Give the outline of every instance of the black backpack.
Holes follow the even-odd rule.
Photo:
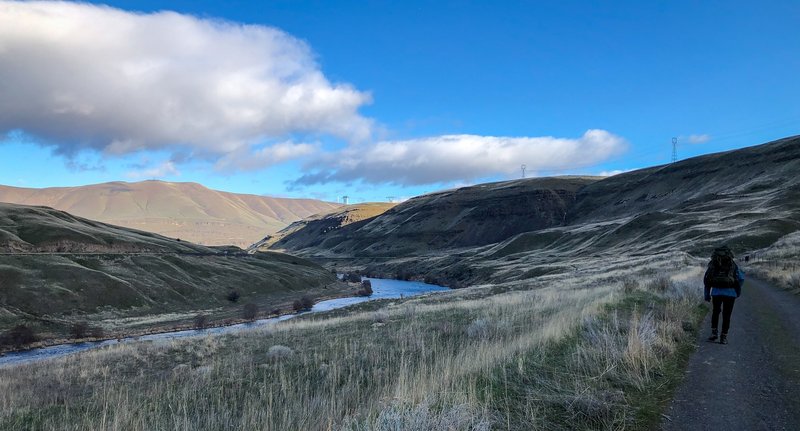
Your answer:
[[[733,288],[737,285],[736,270],[736,266],[733,260],[733,254],[730,249],[726,247],[722,247],[714,250],[709,263],[709,275],[708,279],[711,286],[721,288]]]

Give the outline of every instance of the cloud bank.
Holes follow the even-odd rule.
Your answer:
[[[0,135],[17,129],[55,146],[59,153],[70,155],[87,148],[114,155],[157,149],[189,151],[211,157],[246,153],[250,146],[272,140],[282,142],[292,134],[323,134],[358,142],[369,138],[373,121],[360,115],[357,109],[370,102],[370,95],[347,84],[330,83],[319,69],[307,44],[275,28],[203,19],[171,12],[143,14],[81,3],[0,1]],[[284,146],[274,150],[279,158],[293,153]],[[263,164],[270,151],[255,154]],[[306,154],[308,147],[297,147],[293,154]]]
[[[521,164],[526,164],[528,174],[546,174],[562,172],[591,166],[623,152],[627,147],[626,140],[604,130],[592,129],[575,139],[548,137],[502,137],[467,135],[450,135],[399,141],[385,141],[369,146],[354,145],[340,152],[322,157],[314,162],[322,168],[304,175],[289,185],[299,187],[332,182],[346,182],[387,183],[405,186],[468,181],[495,176],[515,176],[519,174]]]

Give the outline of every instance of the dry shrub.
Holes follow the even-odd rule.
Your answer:
[[[257,305],[252,303],[247,303],[243,308],[243,318],[250,321],[255,320],[258,314],[258,307]]]
[[[631,277],[626,277],[628,278],[623,279],[622,283],[623,287],[623,292],[626,294],[630,294],[636,291],[640,286],[639,282],[635,279]]]
[[[470,338],[485,339],[489,338],[491,329],[491,324],[489,320],[485,318],[479,318],[470,323],[466,329],[467,336]]]
[[[314,302],[310,297],[305,296],[293,302],[293,308],[295,312],[309,311],[313,308]]]
[[[199,314],[194,317],[194,319],[193,324],[195,329],[199,329],[198,330],[206,328],[208,325],[208,316],[203,314]]]
[[[294,351],[290,348],[286,346],[282,345],[273,345],[268,349],[267,354],[267,358],[273,360],[278,360],[290,358],[294,355]]]

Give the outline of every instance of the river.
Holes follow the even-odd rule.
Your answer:
[[[47,359],[60,357],[79,352],[117,344],[152,341],[159,341],[182,338],[224,334],[253,329],[280,322],[302,314],[322,312],[341,308],[363,302],[381,299],[390,299],[420,295],[426,293],[450,290],[445,287],[418,282],[371,278],[364,278],[372,283],[373,294],[367,297],[346,297],[317,302],[310,311],[296,314],[292,314],[240,324],[196,330],[187,330],[154,334],[93,342],[86,342],[62,344],[16,352],[10,352],[0,357],[0,366],[4,366],[35,362]]]

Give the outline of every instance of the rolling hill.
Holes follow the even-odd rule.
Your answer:
[[[231,193],[213,190],[196,183],[179,183],[156,181],[144,181],[135,183],[115,182],[75,187],[63,187],[38,189],[0,186],[0,202],[52,207],[78,216],[126,227],[143,230],[203,245],[231,245],[245,247],[271,233],[276,232],[294,222],[314,214],[338,208],[338,204],[309,199],[290,199]]]
[[[325,213],[317,214],[302,220],[295,222],[273,235],[269,235],[260,241],[252,245],[248,250],[266,250],[275,245],[276,249],[286,248],[295,249],[309,247],[317,245],[324,240],[324,234],[348,225],[372,218],[385,212],[395,206],[395,203],[379,203],[363,203],[344,206]]]
[[[337,282],[335,276],[323,268],[304,259],[273,252],[248,255],[243,250],[231,247],[208,247],[94,221],[49,208],[0,203],[0,330],[23,322],[54,336],[63,335],[71,322],[78,320],[102,321],[107,329],[121,329],[125,326],[149,326],[136,320],[157,320],[190,321],[195,312],[239,316],[241,304],[256,303],[265,311],[288,306],[302,296],[335,295],[327,287]],[[236,291],[240,297],[238,305],[228,299],[230,291]]]
[[[456,287],[475,283],[519,280],[553,272],[573,271],[581,266],[581,260],[603,255],[651,255],[678,250],[703,255],[718,244],[727,243],[740,253],[767,247],[779,239],[800,229],[800,137],[791,137],[762,145],[690,159],[604,178],[561,177],[525,179],[467,187],[413,198],[375,217],[328,232],[317,233],[314,241],[301,228],[271,246],[326,262],[337,262],[361,267],[372,273],[405,278],[423,278]],[[304,236],[303,241],[294,241],[296,236]]]

